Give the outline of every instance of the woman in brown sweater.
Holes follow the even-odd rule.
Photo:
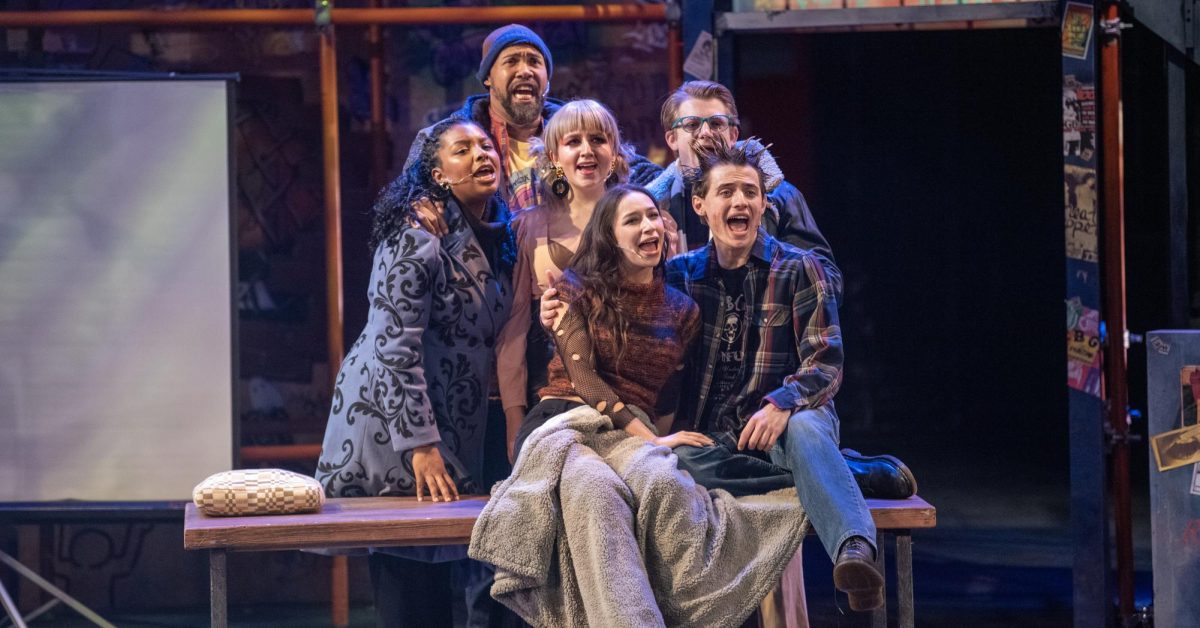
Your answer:
[[[649,192],[640,187],[622,184],[609,189],[597,202],[566,271],[556,286],[567,307],[552,329],[557,352],[549,366],[548,384],[539,391],[540,402],[527,413],[517,435],[514,452],[518,452],[528,435],[551,418],[580,405],[589,405],[612,420],[614,427],[666,447],[712,444],[704,434],[685,431],[659,437],[655,431],[666,432],[668,416],[656,427],[655,409],[660,391],[681,363],[700,326],[698,307],[688,296],[666,285],[663,276],[666,244],[663,220]]]

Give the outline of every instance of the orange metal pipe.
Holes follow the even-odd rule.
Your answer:
[[[455,7],[351,8],[331,9],[331,22],[338,25],[367,25],[376,24],[409,25],[474,24],[531,21],[660,21],[665,19],[666,4],[602,4],[594,5]],[[91,27],[104,25],[171,26],[227,25],[288,25],[305,26],[314,24],[314,11],[306,9],[194,9],[190,10],[105,10],[0,12],[0,28],[55,27]]]
[[[320,32],[319,64],[323,142],[325,217],[326,269],[328,344],[331,386],[344,354],[343,273],[342,262],[338,98],[336,47],[333,27],[327,27]]]
[[[1134,597],[1130,473],[1126,331],[1126,300],[1124,206],[1124,179],[1120,45],[1120,35],[1118,29],[1104,36],[1100,59],[1100,82],[1103,177],[1104,243],[1104,301],[1107,336],[1105,351],[1105,377],[1108,406],[1108,418],[1113,437],[1111,478],[1113,494],[1119,609],[1122,620],[1132,618]],[[1119,6],[1114,2],[1104,8],[1105,23],[1120,24]]]
[[[672,90],[683,84],[682,52],[681,29],[679,22],[670,22],[668,26],[667,56],[669,89]]]
[[[387,161],[387,147],[384,114],[384,92],[385,86],[383,56],[384,49],[380,24],[373,24],[368,27],[367,35],[370,60],[369,72],[371,113],[370,121],[371,147],[370,187],[372,192],[379,189],[386,183]],[[380,0],[371,0],[371,8],[380,7]]]
[[[240,448],[241,463],[272,462],[302,460],[314,461],[320,456],[321,444],[294,444],[290,445],[244,446]]]

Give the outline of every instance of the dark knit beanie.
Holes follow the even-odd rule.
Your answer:
[[[492,67],[500,53],[507,47],[517,44],[528,44],[537,48],[545,60],[548,78],[553,75],[553,62],[549,51],[542,39],[535,33],[527,27],[517,24],[511,24],[496,29],[486,37],[482,46],[482,58],[476,78],[482,83],[488,76]]]

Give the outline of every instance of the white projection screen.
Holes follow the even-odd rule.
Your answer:
[[[0,502],[40,502],[69,499],[100,502],[188,500],[193,486],[212,473],[230,468],[233,460],[235,372],[231,206],[230,80],[212,79],[29,81],[0,82]]]

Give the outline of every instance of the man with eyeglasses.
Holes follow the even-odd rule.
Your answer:
[[[709,229],[691,208],[691,180],[699,165],[696,146],[712,147],[718,137],[730,145],[738,141],[739,124],[736,104],[730,91],[719,83],[699,80],[685,83],[668,95],[661,109],[661,120],[667,144],[677,158],[647,186],[661,206],[668,211],[678,228],[680,253],[702,246],[709,240]],[[840,301],[842,285],[840,270],[836,266],[830,246],[818,228],[804,197],[796,187],[785,181],[782,172],[768,151],[762,151],[760,162],[767,177],[767,206],[762,225],[769,234],[780,240],[814,253],[822,263]]]

